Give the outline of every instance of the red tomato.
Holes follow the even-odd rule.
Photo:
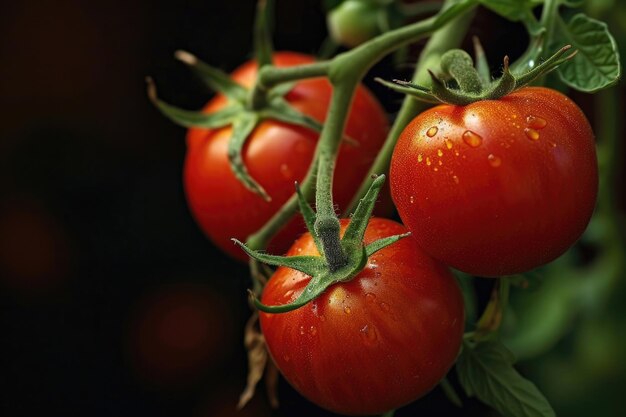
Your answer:
[[[593,133],[583,113],[569,98],[553,90],[531,87],[522,89],[498,100],[477,102],[466,106],[441,105],[419,115],[405,128],[395,148],[391,163],[390,178],[393,199],[401,218],[422,248],[433,257],[464,272],[481,276],[498,276],[519,273],[540,266],[558,257],[578,239],[587,225],[595,205],[598,182],[597,163]]]
[[[260,321],[270,354],[286,379],[303,395],[324,408],[343,414],[362,415],[380,414],[415,400],[429,391],[442,379],[456,359],[463,333],[464,313],[462,296],[457,284],[447,268],[424,253],[413,239],[403,239],[371,256],[365,269],[352,280],[334,285],[309,304],[290,312],[279,314],[260,313]],[[267,305],[285,304],[295,299],[304,289],[310,277],[292,269],[280,267],[263,290],[262,302]],[[367,244],[377,239],[406,232],[403,226],[390,220],[373,218],[368,225],[364,240]],[[311,236],[308,232],[293,244],[287,255],[319,255]],[[344,219],[342,223],[342,233],[349,222]]]
[[[275,121],[264,121],[252,134],[243,150],[243,158],[250,175],[272,196],[272,202],[267,202],[244,187],[234,176],[227,159],[227,146],[231,136],[231,127],[212,130],[190,129],[187,137],[188,149],[184,170],[184,181],[187,198],[194,217],[207,236],[224,251],[241,260],[247,260],[247,255],[231,243],[230,238],[242,240],[263,226],[294,192],[294,182],[303,180],[310,164],[319,134],[311,130]],[[334,183],[335,202],[341,207],[345,207],[363,179],[381,147],[387,133],[388,123],[383,109],[365,87],[359,87],[356,93],[346,128],[347,135],[357,141],[358,145],[342,144],[336,170],[342,174],[336,176]],[[324,121],[332,92],[331,84],[324,77],[298,82],[286,98],[295,109],[320,121]],[[284,253],[299,234],[305,231],[303,222],[299,216],[286,225],[270,244],[269,250],[274,253]],[[313,62],[313,57],[289,52],[284,52],[273,55],[276,66],[291,66]],[[232,78],[245,86],[252,86],[256,76],[256,63],[248,62],[233,72]],[[203,110],[208,113],[220,110],[226,103],[226,99],[218,94]]]

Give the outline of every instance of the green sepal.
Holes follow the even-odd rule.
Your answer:
[[[231,79],[230,75],[221,70],[211,66],[205,63],[189,52],[180,50],[175,53],[176,58],[190,67],[195,74],[200,78],[200,80],[212,90],[221,93],[230,98],[243,103],[247,99],[248,93],[247,89]]]
[[[232,136],[228,143],[228,157],[231,168],[236,177],[246,188],[262,197],[266,201],[271,201],[271,197],[266,192],[263,187],[254,180],[249,174],[243,160],[242,151],[246,141],[260,120],[258,115],[253,112],[241,112],[233,123]]]
[[[549,58],[529,71],[521,75],[516,76],[516,82],[515,89],[520,88],[531,83],[538,78],[551,72],[563,63],[573,58],[577,54],[577,50],[569,54],[570,55],[562,56],[571,49],[571,45],[565,45]]]
[[[285,82],[278,85],[274,87],[272,87],[268,94],[268,97],[270,101],[276,98],[281,98],[289,93],[295,86],[297,82]]]
[[[355,211],[351,217],[351,219],[342,239],[342,245],[350,244],[357,245],[362,245],[362,243],[366,228],[372,213],[379,193],[385,181],[385,175],[380,175],[375,178],[363,199],[359,203]]]
[[[272,100],[268,107],[260,111],[259,113],[264,119],[267,118],[295,125],[304,127],[319,133],[322,129],[322,124],[315,119],[300,112],[291,106],[287,101],[280,97]]]
[[[270,255],[249,249],[245,244],[236,239],[231,239],[234,243],[244,250],[249,256],[263,263],[275,266],[282,266],[297,270],[311,276],[316,275],[325,268],[324,259],[318,256],[282,256]]]
[[[316,219],[316,214],[305,198],[298,183],[296,181],[295,186],[298,200],[298,204],[306,226],[308,230],[314,230],[315,223]],[[324,256],[323,247],[318,237],[313,232],[312,236],[315,244],[321,256]]]
[[[576,52],[563,56],[572,46],[566,45],[547,60],[526,73],[519,75],[511,74],[508,57],[504,57],[503,74],[499,79],[493,82],[483,91],[479,94],[475,94],[450,87],[432,71],[428,70],[433,84],[430,89],[404,81],[393,80],[402,87],[399,87],[385,81],[378,81],[385,85],[423,101],[445,103],[461,106],[483,100],[495,100],[505,96],[527,85],[539,77],[545,75],[554,70],[560,65],[574,57]]]
[[[365,250],[367,258],[373,254],[402,239],[411,235],[412,233],[408,232],[403,234],[391,236],[389,237],[380,239],[366,246]]]
[[[295,310],[305,305],[316,298],[324,292],[329,285],[322,277],[312,277],[304,291],[291,303],[282,305],[269,306],[262,303],[258,299],[253,293],[249,292],[250,297],[251,297],[256,308],[267,313],[284,313]]]
[[[203,112],[186,110],[171,105],[159,99],[157,93],[156,87],[152,79],[148,77],[146,80],[148,97],[161,113],[175,123],[184,127],[209,128],[218,128],[232,124],[238,114],[242,111],[242,107],[237,104],[230,105],[217,112],[208,114]]]
[[[437,104],[441,104],[442,102],[433,96],[428,89],[408,81],[394,79],[392,83],[377,77],[374,80],[390,89],[399,93],[408,95],[426,103]]]

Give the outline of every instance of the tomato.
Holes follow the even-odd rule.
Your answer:
[[[544,88],[530,87],[521,89],[499,100],[481,101],[465,106],[440,105],[419,115],[402,132],[392,156],[390,175],[392,197],[402,219],[421,247],[433,257],[464,272],[481,276],[498,276],[519,273],[542,265],[558,257],[578,239],[587,225],[595,205],[598,183],[598,172],[593,132],[582,111],[567,97],[556,91]]]
[[[410,402],[427,393],[441,380],[455,361],[463,334],[464,312],[462,296],[455,280],[445,266],[424,253],[414,240],[405,238],[371,256],[364,270],[351,280],[331,286],[319,297],[301,308],[282,314],[260,313],[260,321],[270,354],[281,372],[294,388],[316,404],[335,412],[352,415],[380,414]],[[292,269],[280,267],[270,279],[262,295],[262,302],[267,305],[278,305],[292,302],[303,290],[311,277]],[[387,219],[373,218],[368,225],[364,239],[365,245],[380,238],[407,232],[402,225]],[[319,255],[311,236],[308,232],[293,244],[287,255]],[[342,219],[342,233],[349,221]]]
[[[233,174],[227,156],[227,146],[231,136],[231,127],[210,130],[202,129],[189,129],[187,139],[188,148],[184,169],[184,182],[187,200],[194,218],[208,237],[224,251],[241,260],[247,260],[246,255],[229,240],[233,237],[243,241],[251,234],[263,226],[294,192],[294,182],[303,180],[311,162],[319,134],[308,129],[276,121],[266,120],[256,127],[243,150],[243,158],[250,175],[265,189],[272,199],[269,203],[243,186]],[[346,134],[358,143],[343,143],[338,157],[337,170],[341,174],[336,176],[333,189],[336,205],[346,207],[371,165],[384,141],[388,128],[387,118],[381,106],[365,87],[358,87],[346,127]],[[324,78],[300,81],[285,97],[293,107],[321,122],[325,119],[332,91],[330,83]],[[274,253],[284,253],[299,234],[305,231],[304,222],[298,216],[285,226],[272,241],[268,249]],[[313,57],[289,52],[275,53],[274,59],[277,66],[291,66],[313,62]],[[248,62],[233,72],[232,78],[243,85],[252,86],[256,76],[256,64]],[[209,114],[225,106],[227,100],[219,94],[203,110]]]
[[[360,0],[346,0],[334,9],[329,12],[327,19],[327,24],[331,37],[337,43],[349,47],[354,47],[359,45],[378,35],[381,31],[379,22],[382,6],[378,5],[373,2],[367,2]]]

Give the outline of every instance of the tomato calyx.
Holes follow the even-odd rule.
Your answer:
[[[246,245],[235,239],[231,239],[237,244],[253,259],[266,264],[291,268],[312,277],[302,294],[291,303],[282,305],[268,306],[261,303],[254,293],[250,292],[250,296],[254,304],[259,310],[269,313],[283,313],[302,307],[322,294],[327,288],[336,283],[348,281],[356,276],[359,272],[365,268],[368,259],[371,255],[405,237],[411,235],[408,233],[387,237],[373,242],[367,245],[363,245],[363,238],[379,192],[385,181],[385,175],[380,175],[375,178],[365,196],[361,201],[351,218],[349,225],[340,241],[341,250],[345,256],[345,262],[340,265],[333,265],[329,260],[328,248],[323,241],[323,234],[319,233],[320,226],[316,227],[316,219],[317,215],[307,202],[297,184],[296,189],[300,208],[307,227],[311,233],[320,256],[279,256],[271,255],[249,249]]]
[[[441,62],[441,74],[437,75],[432,71],[428,70],[433,85],[429,88],[406,81],[398,80],[391,82],[377,78],[376,81],[398,92],[409,95],[423,101],[439,104],[441,103],[464,106],[481,100],[496,100],[528,85],[537,79],[556,69],[560,65],[574,57],[578,51],[565,54],[571,49],[571,45],[566,45],[542,63],[529,71],[521,74],[514,74],[510,71],[508,55],[503,58],[503,72],[501,77],[494,81],[490,81],[488,66],[480,43],[475,38],[475,46],[477,61],[477,68],[475,68],[473,60],[467,52],[457,49],[451,50],[442,55]]]

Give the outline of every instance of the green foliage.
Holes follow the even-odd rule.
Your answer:
[[[473,346],[469,343],[464,343],[462,352],[457,362],[457,371],[460,382],[468,396],[475,396],[485,403],[491,406],[505,417],[546,417],[555,416],[555,412],[547,401],[534,384],[523,377],[513,367],[514,357],[510,351],[498,341],[488,340],[477,344]]]
[[[562,81],[572,88],[586,92],[594,92],[615,84],[620,76],[621,70],[617,45],[606,24],[580,13],[576,15],[566,24],[560,20],[560,29],[554,32],[553,44],[570,44],[579,51],[578,55],[573,59],[571,63],[558,69],[558,73]]]
[[[543,0],[480,0],[480,2],[483,6],[512,21],[519,21],[524,20],[530,11],[535,7],[543,2]]]

